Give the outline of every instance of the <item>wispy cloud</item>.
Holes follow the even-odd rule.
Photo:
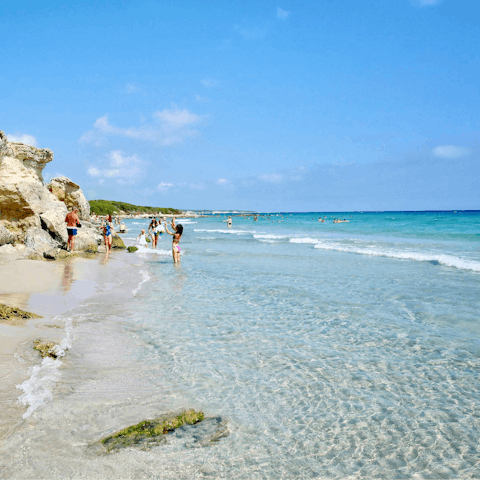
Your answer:
[[[16,143],[22,143],[33,146],[37,146],[37,141],[35,137],[31,135],[25,134],[6,134],[8,141]]]
[[[448,145],[441,145],[443,146],[438,146],[433,149],[432,153],[437,157],[448,159],[454,159],[464,157],[470,155],[470,151],[467,147]]]
[[[277,7],[277,18],[283,20],[285,20],[289,17],[291,12],[285,10],[280,7]]]
[[[441,3],[442,0],[409,0],[412,5],[416,7],[424,7],[435,6]]]
[[[218,86],[219,83],[217,79],[211,78],[205,78],[200,81],[200,82],[204,87],[209,88],[213,88],[217,86]]]
[[[131,94],[136,93],[140,91],[140,87],[138,84],[134,83],[126,83],[124,87],[124,92],[128,94]]]
[[[87,174],[92,177],[99,179],[99,184],[102,184],[105,179],[115,179],[120,184],[134,183],[143,176],[144,168],[142,160],[136,154],[129,156],[118,150],[109,152],[107,156],[107,168],[100,168],[94,165],[90,165],[87,170]]]
[[[146,141],[156,142],[166,146],[181,143],[188,137],[193,137],[199,133],[190,127],[200,122],[202,117],[185,109],[173,108],[155,112],[152,115],[153,122],[136,127],[130,127],[126,128],[114,126],[109,121],[107,114],[97,119],[92,130],[86,132],[80,139],[81,142],[92,143],[98,144],[103,137],[110,136],[117,136]]]
[[[219,178],[216,183],[220,185],[227,185],[229,182],[230,184],[229,180],[228,180],[224,178]]]
[[[267,174],[262,174],[258,176],[259,179],[266,182],[274,183],[278,183],[282,181],[284,176],[278,173],[269,173]]]

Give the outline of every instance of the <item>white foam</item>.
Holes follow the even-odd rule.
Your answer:
[[[213,232],[217,233],[232,234],[236,234],[240,235],[247,234],[252,234],[256,233],[255,230],[251,231],[243,230],[223,229],[194,229],[195,232],[208,232],[213,233]]]
[[[136,295],[141,288],[141,286],[149,280],[150,280],[151,276],[149,274],[146,270],[141,270],[142,278],[142,279],[134,290],[132,292],[134,297]]]
[[[350,247],[337,245],[330,245],[317,242],[314,248],[320,249],[341,251],[345,252],[376,256],[380,256],[392,258],[404,259],[427,262],[437,262],[440,264],[465,270],[480,271],[480,262],[472,260],[468,260],[446,254],[423,253],[411,251],[406,251],[384,250],[373,247],[367,249],[363,248]]]
[[[320,242],[320,239],[316,238],[306,237],[294,237],[290,239],[290,243],[305,244],[316,244]]]
[[[144,254],[165,255],[171,255],[171,250],[154,249],[150,247],[141,246],[139,245],[134,245],[139,249],[134,253],[139,254]]]
[[[252,236],[256,239],[263,240],[280,240],[288,238],[290,238],[290,235],[286,235],[268,234],[255,234]]]
[[[65,323],[65,331],[66,335],[62,340],[60,344],[55,346],[54,350],[57,356],[56,359],[49,357],[44,358],[41,364],[33,367],[30,372],[30,378],[21,384],[16,386],[16,388],[25,392],[18,397],[18,402],[27,407],[27,411],[24,413],[23,418],[28,418],[33,412],[46,403],[53,399],[53,391],[60,376],[59,368],[62,364],[60,358],[64,356],[66,351],[72,347],[72,332],[73,330],[71,318],[66,318]]]

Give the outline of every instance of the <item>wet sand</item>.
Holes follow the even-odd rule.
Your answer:
[[[20,420],[26,409],[17,402],[20,391],[15,387],[30,377],[32,367],[41,363],[42,359],[37,351],[33,350],[33,341],[38,339],[47,341],[60,342],[65,335],[65,325],[55,317],[76,308],[95,294],[113,288],[112,279],[118,277],[119,271],[124,271],[123,260],[127,258],[124,252],[114,252],[106,261],[103,254],[91,259],[76,257],[58,262],[52,261],[16,260],[16,255],[5,255],[0,258],[0,303],[19,308],[41,316],[42,318],[22,320],[0,320],[0,441],[11,431]]]

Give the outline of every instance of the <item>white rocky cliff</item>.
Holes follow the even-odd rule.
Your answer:
[[[77,206],[83,223],[76,242],[76,249],[82,250],[91,248],[93,244],[98,245],[102,238],[90,223],[90,208],[79,186],[65,176],[53,179],[47,187],[43,182],[42,172],[48,162],[53,161],[53,152],[48,149],[41,149],[20,143],[9,142],[4,132],[0,131],[0,246],[7,244],[24,245],[29,249],[41,254],[48,249],[65,247],[67,239],[66,225],[64,221],[68,206]]]

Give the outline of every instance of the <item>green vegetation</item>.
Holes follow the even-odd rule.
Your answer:
[[[149,420],[140,422],[139,424],[128,427],[112,435],[101,440],[101,443],[106,447],[108,452],[124,447],[134,445],[150,443],[151,444],[158,443],[162,443],[162,436],[186,424],[193,425],[198,423],[205,419],[204,413],[193,410],[189,410],[179,415],[171,417],[165,416],[155,420]]]
[[[123,202],[103,200],[91,200],[89,202],[92,214],[102,215],[127,214],[137,214],[135,213],[156,215],[163,214],[173,214],[177,215],[181,213],[179,209],[144,206],[138,206]]]

